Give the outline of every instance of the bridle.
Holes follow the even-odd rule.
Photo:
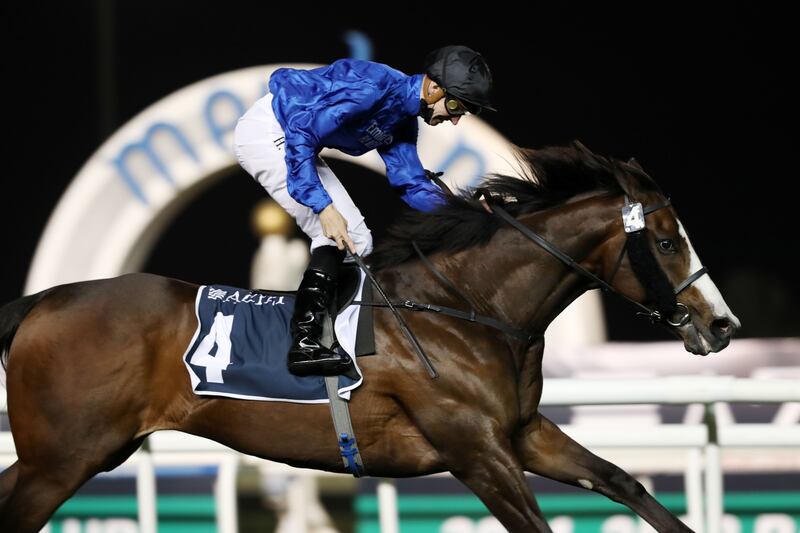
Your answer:
[[[479,188],[473,197],[484,196],[492,212],[497,216],[573,270],[592,281],[595,286],[618,295],[641,309],[636,315],[648,317],[653,323],[665,323],[673,327],[681,327],[690,321],[689,307],[677,301],[676,296],[709,271],[704,266],[690,275],[677,286],[673,287],[653,256],[647,240],[645,216],[658,210],[670,206],[670,200],[646,207],[638,202],[631,202],[626,194],[621,212],[626,239],[608,281],[603,280],[588,270],[543,237],[519,221],[502,207],[493,201],[491,195]],[[478,314],[462,291],[458,290],[425,256],[413,240],[412,245],[423,263],[447,289],[454,293],[470,307],[469,312],[447,307],[410,301],[392,302],[383,290],[362,258],[355,254],[354,258],[386,303],[359,301],[351,302],[357,305],[390,308],[400,324],[401,329],[431,377],[436,378],[438,374],[421,345],[399,313],[398,308],[410,310],[439,313],[487,325],[526,342],[530,342],[542,334],[517,328],[493,318]],[[618,271],[626,253],[630,256],[631,267],[650,299],[656,301],[657,309],[651,309],[627,296],[616,289],[611,284]],[[440,181],[437,175],[433,181]]]
[[[618,295],[641,309],[638,315],[648,317],[653,323],[665,323],[674,327],[679,327],[688,323],[690,319],[689,308],[684,304],[677,302],[676,296],[709,271],[705,266],[690,275],[676,287],[672,287],[666,275],[655,260],[646,239],[646,232],[645,216],[658,210],[671,205],[669,198],[658,204],[645,207],[640,202],[631,202],[626,194],[621,212],[625,231],[627,237],[608,281],[603,280],[585,268],[544,238],[520,222],[500,206],[494,203],[488,204],[496,215],[572,269],[590,280],[598,287]],[[631,256],[631,264],[635,274],[644,287],[650,298],[657,302],[657,309],[651,309],[620,292],[611,285],[627,252],[636,250],[636,259]],[[649,275],[651,279],[642,279]]]

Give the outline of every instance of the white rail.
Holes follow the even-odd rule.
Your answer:
[[[672,376],[658,378],[632,379],[547,379],[544,383],[541,405],[600,405],[657,403],[662,404],[689,404],[696,403],[709,404],[720,402],[777,403],[791,401],[800,401],[800,383],[793,379],[763,379],[741,378],[729,376]]]

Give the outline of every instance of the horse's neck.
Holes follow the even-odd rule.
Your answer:
[[[469,305],[479,313],[501,320],[517,328],[543,332],[551,321],[570,303],[586,290],[590,283],[509,225],[496,233],[487,245],[474,247],[452,254],[433,254],[429,258],[440,272],[469,299]],[[611,232],[612,223],[618,216],[618,200],[595,197],[575,199],[562,206],[520,218],[524,223],[589,270],[596,273],[601,265],[592,263],[597,251]],[[466,304],[459,296],[450,291],[418,260],[379,272],[379,278],[387,293],[398,299],[406,299],[464,309]]]
[[[517,327],[543,332],[551,321],[568,305],[589,288],[589,282],[513,228],[507,227],[498,232],[487,246],[469,249],[445,261],[446,269],[455,283],[460,287],[481,307],[480,311],[504,320]],[[572,202],[543,212],[522,217],[522,221],[559,249],[590,271],[597,273],[601,266],[596,252],[609,235],[616,215],[614,199],[593,197]]]

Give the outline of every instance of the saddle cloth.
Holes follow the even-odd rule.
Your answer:
[[[204,396],[221,396],[240,399],[302,403],[329,403],[324,378],[320,376],[297,377],[287,371],[286,357],[291,344],[290,323],[295,301],[295,292],[255,291],[222,285],[204,285],[198,289],[195,306],[198,325],[194,335],[183,357],[195,393]],[[334,324],[334,332],[340,348],[350,355],[354,363],[354,371],[338,377],[338,396],[349,400],[351,391],[361,385],[363,377],[356,361],[356,355],[367,353],[361,345],[357,351],[356,340],[360,317],[362,330],[372,329],[372,324],[363,320],[370,311],[348,303],[363,296],[365,275],[358,271],[351,295],[339,312]]]

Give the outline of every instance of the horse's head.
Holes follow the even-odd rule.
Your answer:
[[[603,260],[606,279],[620,293],[654,310],[661,323],[682,340],[688,352],[704,355],[722,350],[728,345],[733,334],[740,326],[739,320],[731,311],[700,261],[683,226],[669,200],[635,160],[631,159],[628,163],[615,162],[615,175],[625,195],[620,203],[619,224],[614,226],[615,236],[605,242]]]
[[[519,174],[485,176],[478,188],[447,197],[445,205],[431,213],[408,212],[390,228],[389,235],[369,258],[374,271],[402,264],[422,253],[452,255],[475,247],[473,260],[462,258],[448,263],[456,285],[470,285],[485,298],[505,302],[504,314],[519,326],[544,328],[563,307],[542,276],[546,263],[533,259],[534,253],[507,254],[512,239],[494,239],[498,249],[486,251],[496,234],[509,225],[584,276],[570,278],[588,287],[607,283],[624,296],[646,309],[648,314],[683,339],[687,350],[702,355],[725,348],[739,324],[701,264],[668,198],[634,160],[624,164],[595,154],[578,142],[569,146],[518,150]],[[575,252],[588,254],[583,267],[558,248],[559,237],[572,241]],[[519,282],[524,272],[536,279],[536,295],[519,289]],[[495,210],[488,212],[485,205],[473,198],[480,193]],[[575,233],[585,233],[585,248],[581,249]],[[502,262],[507,271],[500,272],[491,260]],[[564,216],[559,222],[547,223],[549,217]],[[532,230],[537,225],[551,242]],[[566,288],[558,294],[576,296]],[[613,218],[609,218],[608,207],[613,206]],[[591,277],[591,283],[580,281]]]

